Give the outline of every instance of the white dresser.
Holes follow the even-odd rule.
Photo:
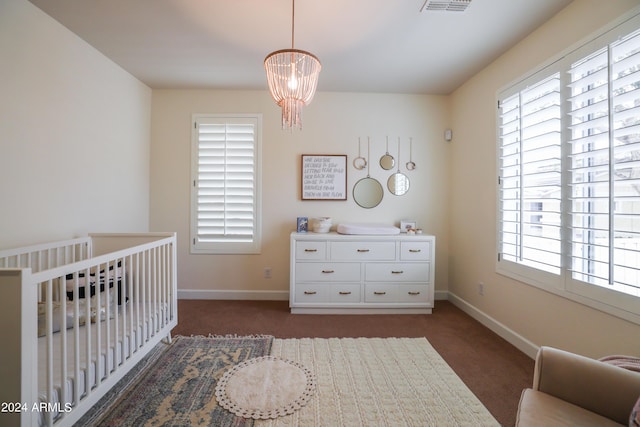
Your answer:
[[[435,236],[425,235],[353,235],[305,233],[292,233],[290,241],[290,303],[291,313],[348,314],[396,313],[417,314],[431,313],[434,301]]]

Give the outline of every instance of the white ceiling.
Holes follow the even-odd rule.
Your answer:
[[[425,0],[297,0],[295,6],[295,48],[310,51],[319,58],[323,66],[318,87],[318,91],[378,92],[448,94],[571,2],[573,0],[473,0],[465,12],[420,11]],[[291,47],[291,0],[29,0],[34,4],[152,88],[267,89],[262,61],[272,51]]]

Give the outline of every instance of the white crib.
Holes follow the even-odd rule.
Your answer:
[[[176,237],[174,233],[147,233],[143,234],[92,234],[87,237],[0,252],[0,426],[70,426],[84,414],[139,361],[164,338],[170,340],[170,332],[177,324]]]

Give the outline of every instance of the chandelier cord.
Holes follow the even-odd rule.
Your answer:
[[[292,0],[292,34],[291,38],[292,42],[291,43],[292,49],[294,49],[294,38],[295,20],[295,0]]]

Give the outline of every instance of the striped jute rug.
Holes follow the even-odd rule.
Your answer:
[[[257,420],[255,427],[314,426],[334,427],[339,426],[500,426],[496,420],[446,363],[425,338],[334,338],[330,339],[275,339],[270,355],[301,363],[316,375],[316,393],[306,405],[293,414],[271,420]]]

